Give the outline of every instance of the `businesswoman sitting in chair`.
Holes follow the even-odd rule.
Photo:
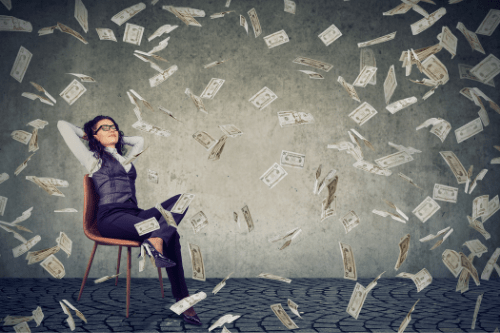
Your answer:
[[[60,132],[69,148],[80,162],[88,171],[99,197],[97,216],[97,227],[102,236],[112,238],[140,241],[148,254],[153,256],[157,267],[165,267],[172,287],[172,293],[177,301],[189,296],[184,276],[179,238],[176,228],[169,226],[159,211],[155,208],[144,210],[138,207],[135,192],[135,182],[137,174],[132,162],[122,166],[127,157],[137,154],[143,149],[144,141],[143,137],[126,137],[119,129],[118,125],[111,117],[100,115],[86,123],[83,130],[68,122],[60,120],[57,125]],[[159,221],[160,229],[140,236],[133,225],[154,216]],[[196,325],[203,325],[192,307],[182,314],[185,322]],[[170,210],[181,195],[177,195],[161,203],[163,209]],[[181,222],[187,211],[182,214],[172,213],[177,225]],[[124,145],[132,146],[126,157],[122,156]],[[80,139],[89,140],[89,150],[85,145]]]

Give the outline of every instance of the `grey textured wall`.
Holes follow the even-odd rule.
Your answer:
[[[9,222],[33,205],[33,216],[23,224],[35,233],[20,232],[28,239],[38,234],[43,238],[32,250],[52,247],[61,230],[73,240],[73,253],[69,259],[63,252],[56,255],[65,265],[67,277],[83,277],[93,243],[84,236],[82,223],[84,169],[65,144],[55,125],[60,118],[80,126],[98,114],[113,116],[127,136],[143,136],[149,149],[134,163],[138,171],[137,192],[140,207],[147,208],[176,194],[186,192],[196,195],[179,230],[186,277],[192,276],[187,241],[201,246],[208,277],[222,277],[234,270],[234,277],[253,277],[263,272],[289,277],[343,277],[343,267],[338,241],[352,245],[359,277],[373,277],[386,270],[386,278],[401,272],[416,273],[425,266],[434,277],[453,277],[441,261],[441,254],[446,248],[469,253],[461,244],[477,237],[490,251],[473,262],[480,273],[494,249],[499,246],[499,212],[484,225],[492,237],[487,241],[469,226],[465,215],[471,215],[473,197],[488,193],[492,199],[499,191],[499,167],[488,163],[499,154],[492,146],[500,143],[500,115],[488,108],[491,124],[471,139],[457,145],[454,130],[477,117],[478,107],[458,93],[462,87],[477,87],[499,104],[499,89],[459,78],[458,63],[475,65],[486,56],[473,51],[456,27],[458,21],[474,32],[491,8],[500,8],[499,2],[467,1],[454,5],[438,0],[436,5],[419,3],[430,13],[444,5],[448,13],[431,28],[414,37],[409,25],[423,17],[414,11],[390,18],[381,14],[401,3],[397,1],[297,1],[296,16],[283,11],[283,1],[233,0],[229,9],[236,11],[216,20],[208,15],[226,10],[225,1],[161,1],[153,7],[148,0],[146,9],[127,22],[146,27],[140,47],[122,42],[125,26],[118,27],[110,17],[137,1],[83,1],[89,12],[89,32],[85,34],[73,16],[74,1],[14,1],[11,12],[0,6],[0,13],[32,22],[33,33],[0,32],[0,93],[1,131],[0,172],[7,172],[11,178],[0,186],[0,195],[9,197],[5,213],[0,219]],[[458,53],[454,60],[445,49],[436,55],[448,68],[450,81],[426,101],[420,99],[429,88],[409,82],[398,59],[403,50],[434,45],[444,24],[458,37]],[[348,129],[354,128],[374,144],[376,151],[362,148],[368,162],[395,152],[388,141],[422,150],[410,163],[393,168],[392,177],[377,176],[353,168],[354,158],[325,147],[330,143],[348,140]],[[370,47],[376,52],[378,85],[356,88],[361,100],[373,105],[379,113],[360,128],[347,115],[360,104],[352,100],[337,81],[339,74],[352,83],[359,72],[360,43],[396,31],[396,40]],[[165,68],[175,63],[180,69],[157,88],[150,88],[148,79],[158,72],[132,55],[135,48],[147,52],[168,34],[149,42],[147,38],[162,24],[177,24],[166,49],[157,53],[170,61],[159,65]],[[38,264],[27,266],[23,256],[13,259],[11,249],[21,243],[2,229],[0,247],[0,277],[49,277]],[[339,172],[337,215],[320,223],[321,203],[327,192],[313,196],[314,173],[321,163],[324,176],[332,167]],[[438,202],[441,208],[425,225],[410,212],[431,193],[435,182],[460,188],[457,204]],[[278,159],[283,149],[307,155],[304,169],[286,169],[288,175],[270,191],[258,178]],[[216,138],[222,135],[217,125],[234,123],[245,133],[239,138],[229,138],[219,161],[208,161],[208,152],[191,137],[197,131],[206,131]],[[452,150],[467,169],[473,163],[475,176],[483,167],[490,170],[471,195],[465,193],[438,152]],[[168,139],[137,131],[130,126],[137,120],[125,91],[133,88],[154,106],[156,112],[144,111],[144,120],[172,131]],[[39,132],[39,150],[17,178],[13,171],[29,155],[27,147],[9,137],[12,130],[33,130],[25,124],[39,117],[50,124]],[[391,65],[395,65],[398,85],[391,102],[416,95],[418,103],[393,115],[385,109],[383,82]],[[198,96],[212,77],[227,80],[213,100],[205,100],[208,115],[199,112],[184,91],[188,86]],[[85,73],[98,81],[84,84],[88,91],[70,107],[58,94],[74,79],[68,73]],[[99,247],[89,276],[112,275],[116,264],[117,248]],[[160,6],[168,4],[203,9],[208,16],[198,19],[202,28],[187,26]],[[312,80],[297,70],[314,69],[291,63],[298,55],[331,63],[335,67],[320,80]],[[315,124],[281,129],[276,112],[289,110],[309,112],[315,117]],[[51,196],[24,178],[28,175],[65,179],[71,186],[61,189],[65,197]],[[8,76],[21,44],[34,54],[22,84]],[[444,143],[426,129],[415,131],[416,127],[431,116],[448,120],[453,128]],[[372,209],[387,209],[381,197],[393,202],[411,218],[404,224],[372,214]],[[38,38],[37,30],[61,21],[86,37],[88,45],[60,32]],[[259,39],[239,26],[239,14],[246,16],[251,7],[256,9],[263,31]],[[38,93],[28,82],[39,83],[58,100],[53,107],[20,96],[23,91]],[[261,112],[247,100],[265,85],[279,98]],[[266,239],[296,227],[303,228],[297,242],[279,252],[279,245]],[[420,243],[418,239],[450,225],[455,230],[439,249],[430,251],[433,242]],[[239,212],[247,204],[255,221],[255,229],[250,233],[233,222],[233,211]],[[398,239],[408,233],[412,236],[408,258],[397,273],[393,268],[398,257]],[[290,43],[268,50],[262,38],[283,28],[290,38]],[[333,23],[344,35],[327,48],[317,36]],[[478,36],[487,54],[500,55],[498,44],[500,33],[498,28],[492,36]],[[361,224],[346,235],[339,218],[352,209],[360,216]],[[202,209],[209,219],[209,226],[194,235],[188,219]],[[97,27],[112,28],[119,42],[99,41]],[[139,274],[137,259],[133,259],[133,277],[155,277],[157,271],[150,266]],[[147,168],[159,172],[159,185],[147,182]],[[396,176],[399,171],[411,177],[423,190],[419,190]],[[180,124],[157,110],[162,105],[184,122]],[[203,65],[226,58],[228,62],[208,70]],[[74,207],[79,213],[54,213],[55,209]],[[411,80],[426,77],[413,67]]]

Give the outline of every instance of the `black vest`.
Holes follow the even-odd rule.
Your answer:
[[[97,193],[99,194],[100,198],[98,205],[100,205],[115,203],[123,203],[129,199],[130,199],[137,205],[135,186],[135,182],[137,175],[135,168],[132,163],[132,166],[128,173],[118,160],[111,156],[105,154],[102,160],[102,164],[100,169],[92,175],[93,182]]]

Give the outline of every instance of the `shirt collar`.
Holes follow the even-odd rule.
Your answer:
[[[115,148],[108,147],[104,147],[104,149],[108,152],[114,154],[112,153],[117,153],[117,149]]]

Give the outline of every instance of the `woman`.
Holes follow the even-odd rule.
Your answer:
[[[141,137],[127,137],[123,135],[115,121],[110,117],[100,115],[85,124],[83,129],[63,120],[58,121],[57,126],[67,145],[83,166],[88,170],[100,199],[98,204],[97,225],[99,232],[105,237],[140,241],[148,254],[154,258],[157,267],[165,267],[172,286],[172,293],[177,301],[189,296],[184,276],[179,238],[176,228],[169,226],[159,211],[155,208],[145,210],[138,208],[135,193],[135,180],[137,176],[135,168],[132,163],[122,164],[127,158],[142,151],[145,140]],[[159,221],[160,229],[141,236],[137,232],[134,225],[151,217],[155,217]],[[183,318],[185,322],[196,325],[203,325],[192,307],[183,313]],[[177,195],[161,203],[162,207],[170,211],[180,195]],[[181,222],[187,211],[182,214],[172,213],[177,225]],[[124,144],[132,147],[124,158],[123,153]],[[88,140],[89,144],[88,150],[80,139]]]

